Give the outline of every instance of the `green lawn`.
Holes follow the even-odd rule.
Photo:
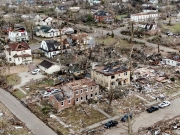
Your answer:
[[[20,90],[16,90],[12,92],[13,95],[19,99],[25,98],[26,95],[21,91]]]
[[[166,29],[172,32],[180,32],[180,23],[176,24],[175,24],[171,26],[167,25],[165,25],[164,24],[163,29]]]
[[[16,74],[10,74],[12,75],[8,75],[7,78],[7,83],[10,85],[17,85],[21,83],[21,78]]]

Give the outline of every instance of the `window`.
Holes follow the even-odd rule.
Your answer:
[[[127,75],[127,72],[125,72],[124,75]]]
[[[88,92],[88,88],[87,87],[86,92]]]
[[[93,91],[93,88],[91,86],[91,91]]]
[[[116,76],[111,76],[111,79],[114,79],[115,77]]]
[[[98,85],[96,85],[95,88],[96,90],[98,87]]]
[[[9,61],[11,61],[11,58],[9,58]]]
[[[81,90],[81,95],[83,92],[83,90]]]
[[[91,94],[91,97],[93,97],[93,94]]]
[[[94,94],[97,95],[97,92]]]
[[[76,91],[76,95],[78,95],[78,91]]]
[[[64,106],[64,102],[61,102],[61,106]]]
[[[20,61],[19,57],[18,60],[19,61]]]
[[[68,100],[68,104],[72,103],[71,102],[71,100]]]
[[[83,97],[81,97],[81,102],[83,99]]]
[[[120,77],[120,74],[119,75]]]
[[[80,101],[78,100],[80,99],[76,98],[76,102]]]
[[[11,51],[9,51],[9,57],[11,55]]]

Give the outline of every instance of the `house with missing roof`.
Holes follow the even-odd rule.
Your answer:
[[[9,28],[8,34],[8,38],[10,41],[17,42],[25,41],[29,41],[28,33],[27,32],[24,26],[15,26],[13,30],[12,27],[10,30]]]
[[[35,32],[36,36],[44,37],[49,38],[60,36],[60,32],[59,29],[55,29],[49,26],[42,25],[44,26],[39,26],[35,28]]]
[[[51,26],[52,25],[54,20],[52,19],[54,18],[46,16],[40,15],[39,14],[34,17],[35,23],[35,25],[40,25],[38,26],[46,25]]]
[[[71,106],[80,104],[89,100],[87,99],[96,99],[99,94],[99,85],[95,84],[97,83],[92,80],[93,79],[87,78],[86,78],[79,80],[75,80],[73,81],[62,85],[60,89],[61,89],[61,92],[54,94],[49,96],[49,103],[59,111],[66,108],[71,107]]]
[[[54,56],[59,54],[62,53],[67,53],[71,52],[71,50],[69,46],[68,42],[65,38],[62,42],[61,44],[59,41],[53,40],[43,40],[41,43],[41,45],[39,49],[43,52],[45,56],[49,58],[53,58]]]
[[[114,65],[116,66],[111,65],[107,66],[96,66],[93,62],[92,67],[91,74],[91,78],[98,84],[104,87],[110,88],[113,87],[120,85],[125,85],[130,83],[130,70],[120,65]]]
[[[15,43],[9,44],[5,46],[5,53],[7,62],[10,63],[17,65],[22,64],[27,64],[32,62],[32,55],[31,50],[29,46],[26,42],[21,42],[19,43]]]
[[[43,60],[38,66],[41,70],[42,71],[43,71],[48,74],[54,74],[52,73],[56,72],[60,71],[60,65],[58,65],[47,60]]]

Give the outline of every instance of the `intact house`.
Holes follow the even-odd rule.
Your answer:
[[[14,42],[29,41],[28,34],[24,27],[16,27],[18,28],[14,27],[16,28],[9,30],[8,37],[9,40]]]
[[[62,46],[61,43],[55,40],[43,40],[41,43],[41,45],[39,49],[43,52],[46,57],[51,58],[52,58],[56,55],[60,53],[69,53],[71,50],[67,41],[68,40],[63,40],[62,42]]]
[[[32,62],[32,57],[31,50],[29,46],[26,42],[21,42],[19,43],[15,43],[9,44],[5,46],[5,53],[7,62],[10,63],[17,65],[22,64],[27,64]]]
[[[148,13],[143,13],[131,14],[131,18],[130,16],[131,21],[138,22],[143,22],[156,21],[158,19],[159,15],[158,13],[154,12],[150,12]]]
[[[93,62],[92,67],[91,74],[91,78],[97,83],[104,87],[110,88],[113,87],[120,85],[122,85],[129,84],[130,82],[130,70],[120,65],[112,66],[95,66]]]
[[[47,60],[43,60],[38,66],[41,70],[48,74],[54,74],[52,73],[56,72],[60,71],[60,65],[58,65]]]
[[[106,23],[110,23],[114,22],[114,20],[113,16],[109,13],[105,11],[101,10],[93,14],[95,21],[99,23],[103,22]]]
[[[35,32],[36,36],[44,37],[49,38],[60,36],[60,32],[59,29],[54,29],[49,26],[39,26],[35,28]]]
[[[73,81],[62,85],[61,88],[61,92],[54,94],[49,96],[49,103],[59,111],[63,109],[67,108],[71,106],[80,104],[89,100],[87,99],[96,99],[99,94],[99,85],[96,84],[92,79],[88,78],[83,78],[85,79],[77,80]]]

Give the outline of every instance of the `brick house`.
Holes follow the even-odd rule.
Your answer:
[[[96,84],[92,79],[88,78],[83,78],[85,79],[77,80],[73,81],[65,84],[61,86],[61,92],[57,93],[53,95],[49,96],[49,103],[59,111],[61,110],[77,104],[81,104],[83,102],[87,102],[89,98],[90,99],[95,99],[99,94],[99,85]]]
[[[101,10],[99,11],[97,11],[97,12],[93,14],[95,21],[99,23],[102,22],[106,23],[110,23],[114,22],[114,20],[113,16],[109,13],[105,11]]]
[[[112,65],[108,66],[95,66],[94,63],[92,64],[91,77],[96,83],[101,85],[101,86],[110,88],[111,86],[115,86],[129,84],[130,82],[130,70],[120,65],[110,66]]]

